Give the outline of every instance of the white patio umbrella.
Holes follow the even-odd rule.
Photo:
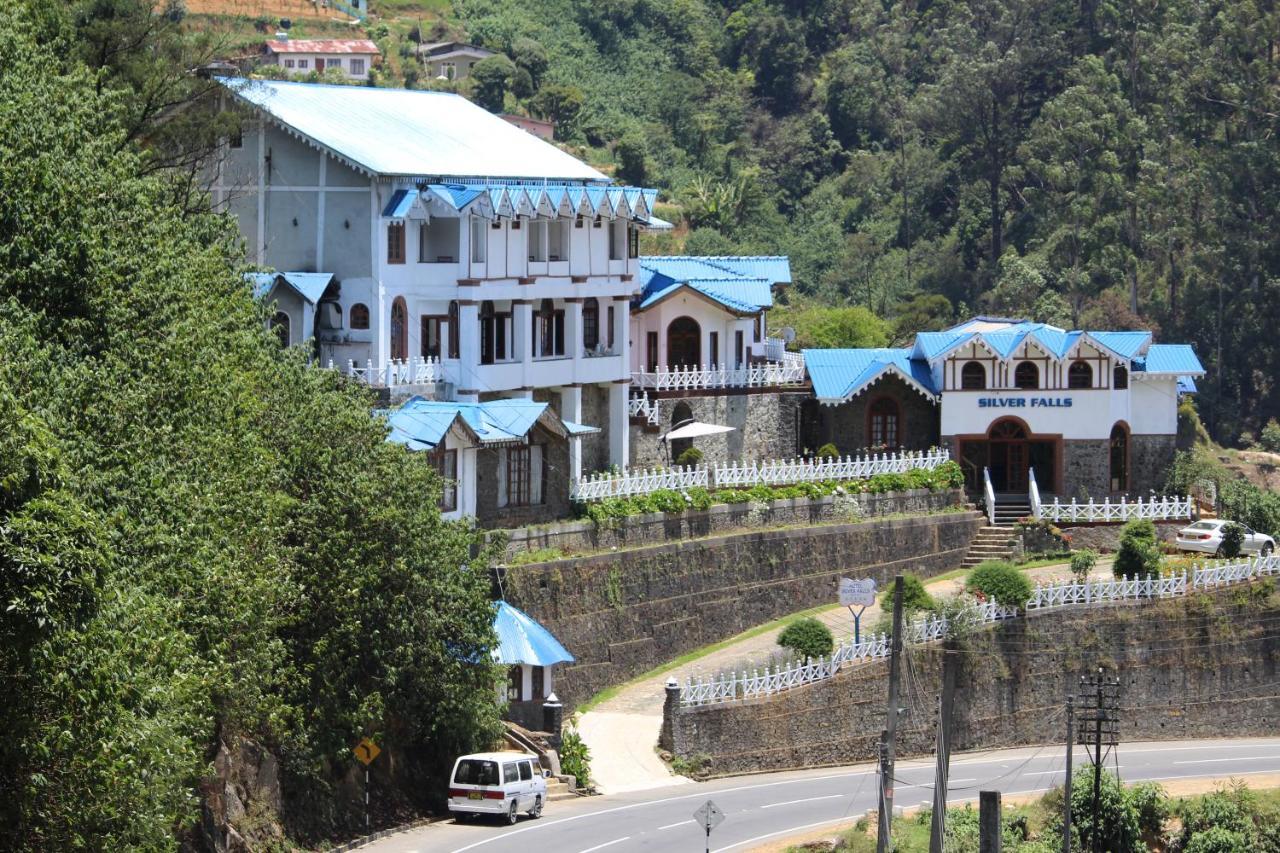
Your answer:
[[[662,441],[688,439],[720,434],[736,430],[732,427],[705,423],[694,421],[688,421],[670,431],[661,438]]]

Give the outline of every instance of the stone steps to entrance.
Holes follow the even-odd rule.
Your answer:
[[[1009,504],[996,504],[996,525],[987,525],[980,529],[971,542],[961,567],[967,569],[988,561],[1010,559],[1013,553],[1011,528],[1016,520],[1030,514],[1029,505],[1026,511],[1012,515],[1001,512],[1002,508],[1011,507],[1017,512],[1017,506]]]

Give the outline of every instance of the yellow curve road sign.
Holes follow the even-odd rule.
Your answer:
[[[365,737],[352,749],[357,759],[367,766],[380,755],[381,749],[370,738]]]

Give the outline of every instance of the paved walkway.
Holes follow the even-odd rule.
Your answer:
[[[693,662],[666,670],[655,676],[627,684],[615,695],[578,718],[578,729],[591,752],[591,767],[593,779],[598,789],[609,794],[648,789],[686,781],[685,777],[673,775],[656,754],[656,745],[661,726],[666,682],[671,676],[683,683],[687,676],[764,667],[780,649],[776,641],[783,628],[778,628],[734,642]],[[853,620],[847,608],[836,606],[815,616],[829,627],[838,643],[853,635]],[[1070,577],[1068,564],[1062,563],[1025,571],[1031,581]],[[952,595],[962,588],[965,579],[961,576],[925,584],[932,596]],[[861,622],[864,633],[870,631],[882,615],[879,606],[874,604],[866,609]],[[1110,577],[1110,558],[1103,557],[1093,571],[1095,576]]]

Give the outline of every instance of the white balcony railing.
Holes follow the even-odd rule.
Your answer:
[[[773,362],[782,363],[785,350],[785,343],[782,339],[774,338],[767,338],[763,341],[751,343],[750,348],[753,356]]]
[[[645,494],[664,489],[682,490],[694,487],[712,488],[749,487],[757,485],[785,485],[807,482],[865,479],[879,474],[902,473],[912,469],[932,469],[949,460],[949,452],[944,449],[922,453],[876,454],[827,459],[766,460],[748,463],[737,462],[700,466],[594,474],[580,478],[571,490],[571,499],[583,502]]]
[[[1040,518],[1050,522],[1121,523],[1136,519],[1148,519],[1153,521],[1186,520],[1193,518],[1194,503],[1190,497],[1171,496],[1151,497],[1145,501],[1141,498],[1133,503],[1124,498],[1114,503],[1108,499],[1098,502],[1091,499],[1086,503],[1077,503],[1074,497],[1069,504],[1061,504],[1056,497],[1052,504],[1042,504]]]
[[[443,368],[439,359],[419,357],[405,360],[393,360],[380,367],[375,367],[372,361],[368,361],[362,366],[353,361],[347,361],[345,365],[337,366],[331,359],[328,364],[328,369],[337,369],[367,385],[378,387],[390,387],[431,384],[445,381]]]
[[[779,363],[752,364],[734,368],[713,366],[660,368],[655,371],[632,372],[632,385],[643,389],[657,391],[685,391],[737,387],[757,387],[799,385],[805,381],[805,370],[802,361],[799,365]]]
[[[656,426],[659,422],[659,406],[657,400],[650,400],[647,393],[640,396],[628,398],[628,413],[630,417],[644,417],[650,425]]]

